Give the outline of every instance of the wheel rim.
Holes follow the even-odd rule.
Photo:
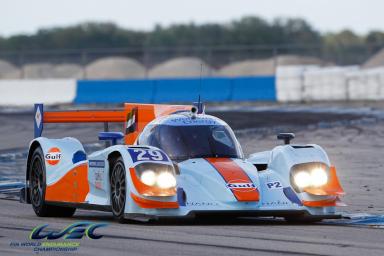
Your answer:
[[[119,164],[116,164],[113,170],[111,177],[111,193],[112,209],[115,215],[119,215],[123,212],[125,204],[125,173],[124,168],[121,163],[117,163]]]
[[[43,170],[40,159],[39,158],[35,158],[32,165],[31,180],[31,201],[34,206],[37,207],[41,205],[43,196]]]

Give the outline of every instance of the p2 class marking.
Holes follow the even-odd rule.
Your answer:
[[[282,182],[276,181],[272,181],[274,182],[267,182],[266,185],[268,189],[283,189],[283,187],[281,183]]]

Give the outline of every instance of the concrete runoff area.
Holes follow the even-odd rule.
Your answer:
[[[289,224],[280,219],[260,218],[249,218],[208,220],[164,221],[144,224],[131,222],[126,224],[120,224],[114,221],[110,213],[80,210],[71,218],[37,218],[30,205],[21,204],[10,195],[1,195],[0,228],[0,255],[31,254],[34,248],[11,247],[10,242],[31,242],[28,237],[33,228],[41,224],[49,224],[50,229],[58,231],[70,224],[79,221],[90,221],[109,224],[97,231],[105,236],[98,240],[82,239],[80,247],[73,255],[171,255],[340,255],[381,255],[384,250],[384,234],[382,229],[367,225],[346,225],[341,221],[327,221],[321,224],[303,225]],[[357,114],[323,113],[306,113],[304,108],[299,112],[260,111],[256,113],[239,111],[235,113],[230,111],[213,112],[234,127],[246,155],[254,152],[268,150],[282,142],[276,140],[274,128],[296,133],[295,143],[315,143],[324,147],[328,154],[332,163],[337,167],[339,177],[347,195],[341,199],[349,205],[341,210],[345,215],[352,214],[352,216],[372,214],[379,216],[384,215],[383,179],[382,172],[384,165],[383,151],[384,143],[384,122],[378,116]],[[23,158],[32,133],[32,115],[23,113],[15,114],[0,114],[2,124],[0,142],[0,172],[6,169],[8,177],[13,178],[9,172],[13,171],[16,178],[24,173]],[[54,125],[47,126],[45,135],[49,137],[75,136],[85,143],[96,141],[98,131],[102,131],[102,125],[75,124],[70,126]],[[119,126],[112,126],[111,130],[119,129]]]

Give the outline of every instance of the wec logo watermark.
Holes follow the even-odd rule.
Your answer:
[[[52,231],[47,224],[40,225],[34,228],[29,235],[29,239],[33,241],[23,242],[17,242],[13,241],[9,244],[11,248],[31,248],[35,253],[44,252],[73,252],[78,250],[80,246],[79,240],[85,237],[92,240],[96,240],[101,238],[104,236],[96,232],[100,228],[109,225],[104,223],[82,222],[77,222],[68,226],[61,230],[57,231]],[[57,239],[61,240],[55,241]]]
[[[107,226],[107,224],[100,224],[88,222],[79,222],[70,225],[59,232],[49,231],[44,231],[44,229],[48,227],[48,224],[44,224],[36,227],[32,231],[29,237],[32,240],[45,239],[49,240],[53,240],[61,238],[66,239],[81,239],[85,235],[91,239],[99,239],[104,237],[95,233],[96,229],[98,228]]]

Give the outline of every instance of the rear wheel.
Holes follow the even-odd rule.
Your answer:
[[[124,222],[124,214],[126,199],[126,177],[125,172],[126,174],[125,167],[123,161],[121,157],[118,157],[112,164],[110,180],[111,193],[110,197],[111,201],[112,212],[115,218],[120,222]]]
[[[48,205],[45,201],[46,179],[45,173],[46,173],[44,161],[44,156],[41,148],[37,147],[34,151],[28,165],[29,167],[30,194],[31,203],[34,211],[37,216],[42,217],[70,217],[76,212],[76,208]]]

